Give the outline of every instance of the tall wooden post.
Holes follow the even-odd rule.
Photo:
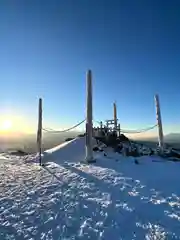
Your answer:
[[[39,164],[42,165],[42,159],[41,155],[42,153],[42,100],[40,97],[39,101],[38,112],[38,123],[37,138],[37,148],[39,156]]]
[[[118,124],[118,128],[119,136],[119,138],[121,133],[120,132],[120,124]]]
[[[155,102],[156,112],[156,116],[158,128],[158,132],[159,146],[161,150],[161,152],[163,152],[164,144],[163,130],[162,123],[161,114],[160,107],[159,98],[157,94],[155,96]]]
[[[100,123],[100,128],[102,132],[103,125],[102,120]]]
[[[94,162],[93,155],[92,137],[93,125],[92,120],[93,116],[92,111],[93,111],[92,106],[92,75],[91,70],[88,70],[87,75],[87,100],[86,105],[87,103],[86,110],[86,162],[90,163],[93,162]]]
[[[103,128],[103,124],[101,120],[100,123],[100,127],[99,136],[102,137],[103,135],[102,134]]]
[[[117,131],[117,112],[116,103],[113,104],[114,116],[114,130]]]

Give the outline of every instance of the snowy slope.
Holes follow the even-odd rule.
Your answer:
[[[34,156],[24,157],[17,157],[0,164],[0,240],[11,239],[37,239],[48,240],[52,239],[56,240],[79,239],[107,240],[112,239],[116,240],[147,239],[180,239],[180,190],[179,186],[180,174],[180,167],[179,163],[169,162],[165,162],[160,159],[151,157],[142,157],[139,159],[140,165],[135,165],[133,157],[124,157],[112,152],[106,157],[99,153],[96,164],[88,165],[82,164],[77,162],[77,158],[73,158],[74,152],[68,150],[68,146],[72,150],[73,146],[80,160],[84,147],[82,140],[75,140],[76,144],[68,143],[63,147],[58,148],[59,155],[59,165],[57,158],[51,158],[56,160],[56,164],[52,162],[43,168],[34,163]],[[69,154],[69,160],[66,156],[65,153]]]
[[[43,157],[42,160],[44,162],[54,161],[52,162],[60,163],[68,161],[77,162],[85,160],[85,137],[81,137],[83,138],[75,138],[75,139],[68,142],[63,143],[51,149],[47,150],[43,153]],[[95,139],[93,139],[93,144],[95,144]]]

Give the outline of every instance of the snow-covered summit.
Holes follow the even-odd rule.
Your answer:
[[[125,157],[106,148],[106,158],[103,152],[98,152],[96,156],[97,162],[91,165],[88,165],[80,163],[85,153],[84,139],[80,138],[50,150],[46,152],[46,161],[50,163],[44,167],[39,167],[34,156],[19,157],[3,155],[7,160],[0,162],[0,240],[4,240],[8,239],[15,240],[20,239],[39,240],[85,240],[89,239],[98,240],[107,240],[112,239],[116,240],[145,239],[159,240],[168,239],[180,239],[180,190],[179,186],[180,174],[180,167],[179,163],[164,161],[160,158],[154,156],[150,157],[145,156],[138,158],[139,164],[134,164],[134,157]]]

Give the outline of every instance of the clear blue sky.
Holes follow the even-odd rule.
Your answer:
[[[50,0],[0,0],[0,108],[1,114],[23,115],[32,125],[36,124],[37,106],[38,97],[43,97],[44,103],[44,113],[45,123],[52,126],[68,126],[82,120],[85,115],[85,73],[88,68],[93,70],[94,118],[98,120],[112,118],[112,104],[115,99],[118,106],[118,116],[123,128],[136,128],[149,126],[155,124],[154,94],[159,93],[165,133],[171,131],[175,132],[180,131],[180,21],[180,1],[172,0],[163,1],[153,0],[118,0],[107,1],[99,0]]]

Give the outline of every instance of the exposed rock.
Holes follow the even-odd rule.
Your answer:
[[[13,150],[15,151],[10,151],[9,154],[19,156],[24,156],[29,154],[21,150]]]
[[[94,148],[93,146],[93,151],[96,151],[94,152],[99,151],[100,151],[99,147],[95,146]]]
[[[119,137],[120,142],[129,142],[130,144],[130,141],[128,137],[127,137],[123,134],[122,133]]]
[[[139,164],[138,160],[136,159],[134,160],[135,164]]]
[[[82,133],[84,134],[79,134],[78,137],[85,137],[86,135],[86,133]]]
[[[74,139],[75,138],[68,138],[64,141],[70,141]]]

